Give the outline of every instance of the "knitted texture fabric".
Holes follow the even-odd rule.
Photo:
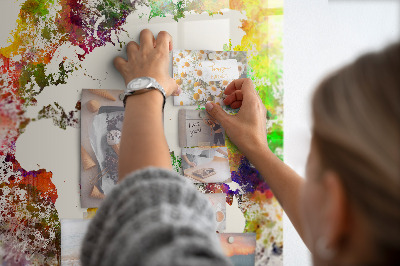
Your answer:
[[[230,261],[224,256],[216,233],[216,226],[214,212],[208,200],[187,180],[175,172],[164,169],[149,167],[132,173],[128,176],[107,196],[90,224],[81,248],[81,261],[83,265],[97,266],[110,265],[121,266],[125,265],[150,266],[207,266],[216,265],[220,266],[231,265]]]

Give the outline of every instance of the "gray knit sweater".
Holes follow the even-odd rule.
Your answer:
[[[91,266],[112,265],[120,266],[124,265],[169,266],[216,265],[220,266],[231,265],[229,260],[224,256],[215,232],[216,228],[214,212],[208,200],[186,179],[175,172],[163,169],[149,167],[132,173],[121,182],[105,199],[90,225],[88,231],[82,244],[81,257],[82,264]]]

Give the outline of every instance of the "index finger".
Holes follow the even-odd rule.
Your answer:
[[[160,31],[156,39],[156,49],[158,49],[163,50],[168,52],[172,50],[172,37],[168,32],[164,31]]]
[[[233,93],[237,90],[241,90],[244,97],[246,97],[246,95],[251,94],[251,93],[256,94],[256,92],[254,88],[254,86],[251,79],[249,78],[243,78],[241,79],[237,79],[232,81],[226,88],[224,92],[224,94],[229,95]]]

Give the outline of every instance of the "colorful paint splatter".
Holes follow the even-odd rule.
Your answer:
[[[80,108],[79,103],[73,111],[65,111],[57,102],[52,106],[44,106],[38,114],[37,119],[28,118],[26,114],[27,108],[37,104],[37,98],[43,91],[55,86],[67,83],[71,75],[82,68],[81,62],[95,49],[110,44],[122,46],[118,38],[112,38],[120,33],[128,15],[135,12],[139,6],[145,5],[150,8],[148,19],[170,15],[177,21],[185,16],[188,11],[196,13],[206,12],[210,15],[220,14],[228,1],[207,0],[199,1],[180,0],[143,1],[107,0],[94,1],[84,0],[27,0],[21,3],[16,27],[11,34],[8,46],[0,49],[0,169],[0,211],[1,215],[0,226],[1,233],[0,244],[3,256],[3,263],[11,265],[18,264],[54,265],[60,263],[60,224],[55,204],[57,197],[57,190],[52,181],[52,171],[44,169],[30,171],[22,168],[16,158],[16,142],[29,123],[34,123],[39,119],[51,118],[56,126],[64,129],[69,126],[77,126],[77,115]],[[283,106],[282,83],[282,1],[240,0],[230,0],[228,8],[245,13],[247,17],[242,23],[241,28],[245,33],[240,45],[234,47],[230,44],[225,45],[225,49],[242,50],[248,51],[249,76],[253,79],[269,112],[270,120],[268,135],[270,148],[281,158],[283,142],[282,119]],[[240,189],[230,190],[226,185],[205,185],[202,189],[208,192],[227,192],[227,203],[237,199],[247,221],[245,232],[257,232],[257,243],[256,258],[257,264],[274,261],[274,256],[280,256],[282,247],[282,229],[281,218],[282,212],[267,185],[260,178],[258,173],[238,151],[231,143],[229,149],[232,168],[232,180],[240,185]],[[70,45],[77,60],[71,60],[66,56],[59,56],[57,65],[51,67],[51,63],[60,47]]]

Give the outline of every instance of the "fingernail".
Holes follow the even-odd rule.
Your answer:
[[[178,96],[182,91],[182,90],[180,86],[178,86],[178,91],[177,89]]]
[[[213,108],[214,107],[212,103],[211,102],[207,102],[205,106],[205,107],[207,111],[211,111]]]

